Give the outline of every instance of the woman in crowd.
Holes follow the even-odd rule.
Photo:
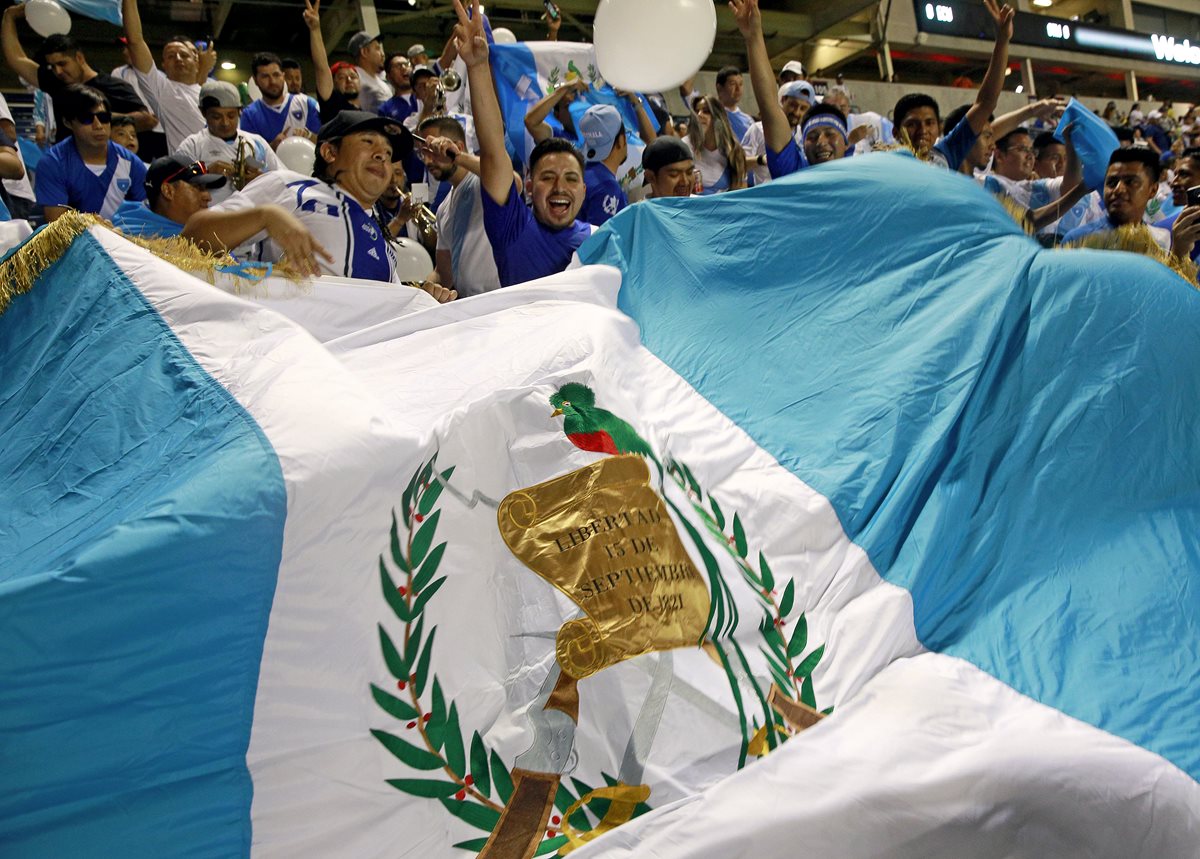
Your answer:
[[[704,187],[698,192],[704,195],[746,187],[746,158],[739,142],[735,138],[724,109],[716,96],[695,96],[690,102],[691,112],[687,136],[694,155],[695,163]]]

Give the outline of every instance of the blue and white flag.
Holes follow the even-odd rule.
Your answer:
[[[1188,856],[1200,837],[1200,758],[1194,714],[1200,680],[1200,591],[1190,585],[1200,557],[1200,450],[1192,443],[1200,392],[1200,294],[1157,263],[1115,252],[1042,251],[973,183],[900,156],[872,154],[722,197],[635,203],[581,247],[585,268],[438,307],[419,291],[337,280],[218,289],[96,226],[61,251],[54,226],[33,237],[3,271],[15,283],[39,253],[58,258],[0,317],[0,842],[4,856],[240,857],[694,856],[837,857]]]
[[[110,22],[118,26],[122,26],[121,5],[120,0],[56,0],[71,13],[89,18]]]

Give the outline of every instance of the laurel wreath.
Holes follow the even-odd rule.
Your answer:
[[[402,495],[400,517],[392,510],[388,551],[379,555],[380,580],[384,597],[404,631],[394,639],[382,623],[377,625],[384,662],[403,698],[370,683],[375,703],[407,731],[415,731],[419,742],[411,742],[394,732],[372,729],[371,733],[398,761],[415,770],[437,774],[436,778],[387,778],[387,784],[408,795],[437,799],[450,814],[487,833],[493,832],[513,792],[512,774],[500,756],[474,730],[468,743],[464,742],[457,702],[447,698],[438,678],[430,669],[437,626],[425,630],[425,610],[447,579],[437,575],[448,543],[434,545],[440,520],[439,497],[455,469],[453,465],[436,473],[437,452],[415,471]],[[553,802],[557,810],[534,856],[556,853],[569,839],[559,832],[564,823],[583,833],[597,826],[609,808],[610,799],[592,796],[597,790],[580,779],[569,777],[573,790],[560,782]],[[488,839],[484,836],[452,845],[474,853],[482,850]],[[649,804],[639,803],[632,816],[636,817],[650,810]],[[602,772],[607,787],[619,784],[615,778]]]

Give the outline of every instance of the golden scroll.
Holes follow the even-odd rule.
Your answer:
[[[584,611],[586,616],[564,623],[556,637],[556,658],[564,674],[577,681],[615,663],[647,652],[699,646],[709,612],[709,594],[705,583],[687,554],[662,499],[650,485],[646,461],[638,455],[608,457],[563,476],[507,495],[498,508],[499,529],[506,544],[525,565],[564,593]]]

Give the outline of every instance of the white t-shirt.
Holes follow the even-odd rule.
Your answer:
[[[747,160],[752,166],[750,172],[754,175],[754,185],[763,184],[771,180],[769,169],[765,164],[759,166],[756,159],[760,156],[765,156],[766,152],[765,138],[762,121],[757,121],[752,124],[741,141],[741,145],[747,156]]]
[[[355,66],[360,80],[359,106],[361,110],[376,113],[381,104],[391,98],[394,94],[382,71],[374,75],[368,72],[363,67]]]
[[[239,130],[234,141],[221,140],[206,129],[186,138],[176,152],[194,161],[202,161],[208,164],[219,161],[236,163],[238,144],[240,140],[248,164],[264,172],[281,169],[278,158],[265,139],[255,133]],[[211,190],[213,204],[223,202],[234,193],[232,182],[227,182],[223,187]]]
[[[695,154],[694,163],[700,173],[703,185],[703,195],[728,190],[730,185],[730,179],[728,175],[728,162],[724,154],[719,148],[711,151],[700,146]]]
[[[206,123],[198,107],[200,84],[186,84],[172,81],[153,64],[150,72],[145,74],[135,69],[139,87],[150,107],[158,118],[166,136],[168,152],[174,153],[185,138],[206,128]]]
[[[212,209],[218,211],[239,211],[266,204],[279,204],[298,218],[334,259],[330,264],[318,255],[317,260],[323,274],[398,283],[395,254],[373,212],[365,209],[337,186],[299,173],[280,169],[262,175]],[[262,231],[245,244],[262,243],[257,259],[274,262],[280,261],[282,250]]]
[[[441,203],[436,212],[438,225],[437,251],[448,250],[451,255],[455,288],[462,297],[480,294],[501,287],[491,245],[484,229],[482,207],[480,178],[473,174],[468,174]]]
[[[36,200],[35,194],[29,179],[28,169],[26,167],[26,175],[20,179],[3,179],[3,186],[12,196],[21,198],[32,202]],[[13,116],[5,98],[0,93],[0,119],[13,121]],[[18,144],[14,147],[23,167],[26,166]]]
[[[1062,193],[1063,177],[1028,180],[1012,180],[995,173],[988,173],[983,176],[981,180],[986,190],[994,194],[1001,194],[1010,198],[1023,209],[1036,209],[1058,200]],[[1058,220],[1038,230],[1038,235],[1053,235],[1060,231]]]

